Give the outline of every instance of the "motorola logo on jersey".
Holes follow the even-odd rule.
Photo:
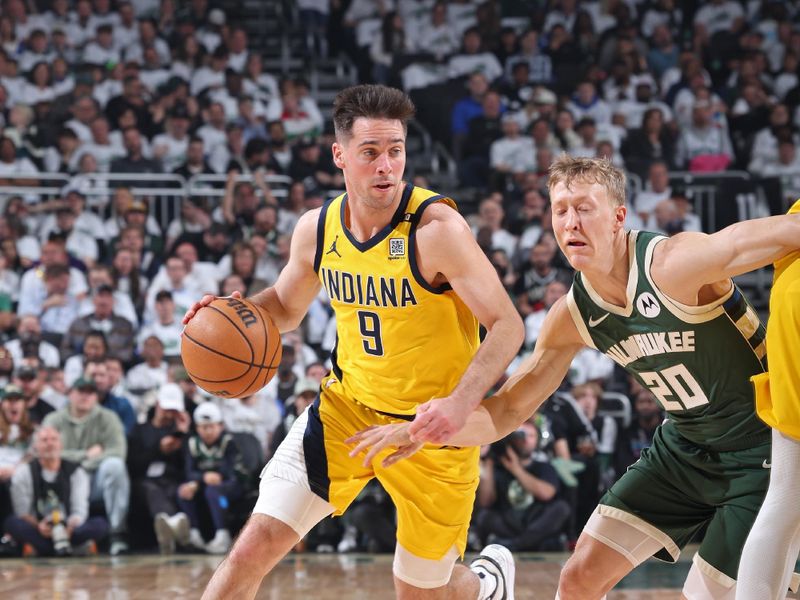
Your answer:
[[[644,292],[637,297],[636,304],[637,310],[644,316],[651,319],[656,317],[660,314],[661,308],[655,297],[650,292]]]

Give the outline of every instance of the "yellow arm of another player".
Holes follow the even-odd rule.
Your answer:
[[[714,234],[690,233],[681,233],[659,244],[655,249],[651,271],[655,283],[666,293],[677,300],[690,305],[696,304],[698,291],[703,287],[770,264],[800,247],[800,214],[788,214],[736,223]]]
[[[253,296],[250,300],[264,307],[270,314],[281,332],[290,331],[298,327],[313,300],[319,291],[321,285],[313,267],[316,248],[316,233],[320,210],[316,209],[306,213],[299,219],[292,236],[289,261],[281,271],[275,284]]]

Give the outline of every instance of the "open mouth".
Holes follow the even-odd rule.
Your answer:
[[[392,183],[379,183],[381,184],[377,184],[373,187],[375,187],[382,191],[386,191],[392,187]]]
[[[576,247],[580,248],[581,247],[585,247],[586,245],[585,243],[578,241],[571,241],[566,244],[570,247]]]

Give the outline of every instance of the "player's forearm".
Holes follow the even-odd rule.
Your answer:
[[[465,410],[474,410],[494,384],[500,379],[511,360],[516,356],[524,338],[524,327],[519,316],[514,312],[498,320],[493,324],[455,389],[451,395],[464,399]]]
[[[496,394],[484,400],[478,408],[469,415],[464,428],[451,438],[450,443],[460,446],[477,446],[491,443],[503,438],[516,429],[533,414],[550,395],[555,392],[568,370],[574,352],[564,353],[545,351],[534,354],[525,361]]]
[[[736,223],[716,235],[725,235],[726,240],[722,240],[723,244],[730,241],[728,275],[735,276],[771,264],[800,248],[800,214],[790,214]]]
[[[279,296],[274,286],[263,290],[248,299],[263,308],[270,316],[281,333],[291,331],[297,328],[302,320],[303,314],[297,315],[292,314],[281,301]]]

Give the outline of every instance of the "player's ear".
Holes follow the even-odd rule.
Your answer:
[[[344,169],[345,165],[343,157],[343,147],[337,142],[332,143],[332,152],[334,164],[340,169]]]
[[[615,207],[615,221],[619,228],[624,228],[625,223],[625,219],[627,212],[627,207],[624,205],[620,205]]]

